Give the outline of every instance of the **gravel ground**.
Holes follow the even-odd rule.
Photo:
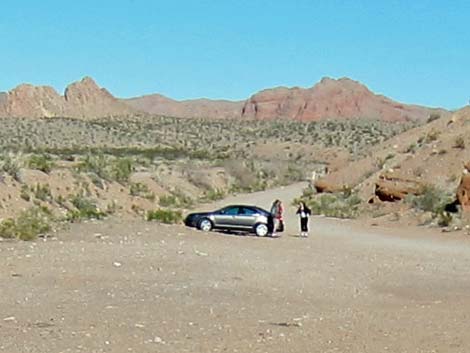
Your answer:
[[[316,217],[312,219],[312,234],[307,240],[297,237],[297,221],[292,207],[288,207],[286,217],[287,230],[280,239],[215,233],[204,233],[183,227],[114,219],[96,223],[77,224],[53,238],[32,243],[0,242],[0,352],[51,352],[169,352],[173,353],[192,352],[398,352],[454,352],[469,353],[470,347],[470,241],[462,237],[450,237],[420,229],[393,230]],[[234,197],[224,201],[258,204],[267,208],[273,199],[279,197],[288,205],[304,186],[299,184],[277,190]]]

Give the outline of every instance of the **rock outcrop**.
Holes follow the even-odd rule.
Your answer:
[[[27,84],[20,85],[9,92],[5,93],[0,96],[0,117],[27,117],[32,118],[55,117],[63,117],[86,118],[101,117],[115,115],[126,115],[135,112],[135,110],[114,97],[107,90],[100,88],[91,78],[87,77],[79,82],[73,83],[66,88],[64,96],[59,95],[52,87],[46,86],[35,86]]]
[[[470,169],[470,163],[466,163],[464,166],[464,172],[461,178],[460,184],[459,185],[457,189],[456,196],[458,202],[461,206],[463,211],[467,212],[470,211],[470,173],[469,175]]]
[[[346,185],[333,183],[328,181],[324,179],[319,179],[314,181],[314,187],[317,193],[335,193],[344,191],[347,187]]]
[[[421,195],[424,190],[424,185],[419,181],[395,175],[381,174],[378,180],[375,184],[375,195],[380,201],[384,201],[391,202],[403,200],[406,196],[411,195]]]
[[[291,119],[303,121],[313,121],[325,119],[347,119],[362,118],[398,122],[414,120],[427,120],[431,113],[441,111],[418,106],[401,104],[383,96],[374,94],[365,86],[355,81],[346,78],[338,79],[324,78],[316,85],[309,89],[297,88],[279,88],[264,90],[252,96],[245,104],[242,111],[242,117],[265,120],[270,119]]]

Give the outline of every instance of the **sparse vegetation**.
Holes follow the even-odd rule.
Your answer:
[[[142,183],[131,183],[130,186],[130,195],[137,197],[141,197],[147,199],[151,201],[155,201],[156,195],[149,190],[148,186]]]
[[[121,209],[145,215],[147,204],[131,197],[154,201],[158,198],[145,183],[133,183],[131,177],[134,172],[139,172],[150,181],[158,183],[159,206],[176,211],[193,207],[196,202],[218,200],[230,193],[257,191],[302,180],[317,166],[326,164],[312,152],[326,148],[352,153],[350,160],[360,158],[370,146],[381,142],[413,126],[412,124],[392,124],[371,120],[328,121],[305,123],[285,120],[273,121],[254,121],[247,124],[242,121],[183,119],[167,117],[125,117],[83,120],[59,118],[51,119],[2,119],[0,133],[0,172],[12,176],[5,181],[17,191],[3,195],[2,204],[8,205],[18,198],[38,206],[46,206],[67,211],[67,220],[100,219]],[[168,181],[174,175],[183,183],[184,187]],[[40,170],[49,176],[41,176],[26,169]],[[57,186],[54,178],[64,178],[64,185]],[[116,201],[127,197],[126,201],[117,207]],[[98,205],[105,205],[102,211]],[[166,189],[168,194],[161,195]]]
[[[34,154],[29,157],[27,164],[28,168],[39,170],[47,174],[51,172],[51,171],[54,167],[54,163],[50,157],[50,156],[44,154],[38,155]]]
[[[146,215],[146,220],[149,221],[155,221],[167,224],[173,224],[178,223],[182,221],[182,215],[181,211],[170,210],[166,209],[159,209],[152,211],[148,211]]]
[[[80,195],[76,195],[70,200],[72,204],[76,209],[68,212],[66,217],[68,221],[74,222],[79,221],[85,219],[98,219],[96,220],[103,219],[107,214],[101,210],[97,207],[96,203],[89,199]]]
[[[441,189],[431,185],[426,185],[421,195],[415,196],[411,196],[407,198],[407,202],[411,204],[412,207],[418,210],[426,212],[431,212],[436,215],[444,211],[445,205],[452,201],[450,195]]]
[[[0,237],[13,239],[14,238],[25,241],[34,240],[39,235],[47,233],[51,230],[52,215],[49,210],[43,207],[33,207],[22,212],[16,220],[10,218],[5,220],[0,223]]]
[[[357,218],[360,213],[360,208],[361,200],[357,194],[353,190],[349,189],[339,193],[329,194],[330,193],[320,194],[314,194],[307,188],[300,199],[293,201],[296,206],[302,199],[311,209],[313,214],[321,215],[338,218]]]
[[[456,148],[461,149],[465,149],[465,140],[463,136],[459,136],[455,139],[453,147]]]

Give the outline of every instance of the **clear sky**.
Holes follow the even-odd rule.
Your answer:
[[[295,0],[288,1],[238,0],[161,1],[157,0],[85,0],[75,1],[53,0],[13,0],[0,2],[0,91],[8,90],[23,82],[52,85],[61,92],[67,84],[84,76],[91,76],[118,97],[129,97],[152,93],[161,93],[176,99],[204,97],[215,98],[244,99],[260,89],[283,85],[309,87],[325,76],[337,78],[346,76],[364,83],[374,91],[403,102],[457,108],[467,104],[470,97],[470,1],[392,0],[383,1]]]

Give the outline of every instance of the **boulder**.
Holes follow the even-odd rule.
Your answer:
[[[315,189],[318,193],[333,193],[340,192],[344,191],[347,186],[342,184],[336,184],[328,181],[324,179],[318,179],[313,182]]]
[[[463,211],[470,211],[470,174],[466,173],[464,173],[461,178],[460,184],[459,185],[457,189],[456,196],[458,201],[461,206]]]
[[[380,201],[384,201],[389,202],[399,201],[403,199],[408,195],[421,195],[424,189],[424,185],[419,181],[412,179],[389,174],[381,174],[378,181],[376,181],[374,194]]]

